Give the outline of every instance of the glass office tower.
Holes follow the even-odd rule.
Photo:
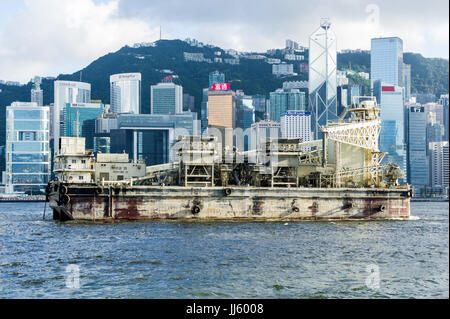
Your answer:
[[[407,109],[408,113],[408,183],[412,185],[428,185],[428,171],[427,154],[426,131],[426,117],[425,108],[419,105],[417,106],[411,106]]]
[[[280,122],[280,114],[290,110],[304,111],[306,106],[305,105],[305,93],[297,89],[285,90],[279,89],[274,92],[270,92],[270,106],[269,108],[270,120],[276,122]]]
[[[67,103],[90,103],[91,99],[91,86],[89,83],[69,81],[54,81],[54,91],[53,124],[54,148],[54,153],[57,153],[59,150],[59,138],[64,131],[64,116],[65,108]]]
[[[330,23],[327,19],[323,19],[319,28],[309,37],[309,110],[311,111],[312,119],[312,130],[316,138],[321,138],[320,127],[326,125],[328,121],[332,121],[338,119],[337,101],[336,97],[337,93],[337,78],[336,74],[337,66],[337,59],[336,38],[330,27]]]
[[[183,90],[182,86],[171,83],[159,83],[159,84],[151,86],[151,114],[179,114],[183,112]]]
[[[404,68],[403,59],[403,41],[397,37],[389,37],[387,38],[375,38],[371,39],[371,85],[373,89],[374,82],[378,80],[391,85],[399,86],[403,87],[403,72]]]
[[[98,116],[104,112],[104,105],[99,103],[82,103],[72,104],[68,103],[66,106],[66,110],[64,114],[64,132],[63,136],[70,137],[85,137],[86,145],[86,149],[94,149],[95,122]]]
[[[141,73],[124,73],[122,74],[115,74],[110,76],[110,95],[111,113],[122,114],[128,113],[129,114],[141,114]]]
[[[213,84],[220,83],[225,83],[225,74],[218,71],[214,71],[209,74],[209,89],[212,88]]]
[[[374,86],[374,94],[381,109],[381,128],[379,146],[381,152],[388,152],[383,162],[392,162],[397,164],[404,172],[407,176],[406,164],[405,121],[405,110],[403,102],[403,97],[404,91],[402,87],[390,85],[379,81],[375,81]]]
[[[34,192],[43,191],[48,183],[50,174],[50,165],[51,157],[49,147],[49,106],[38,106],[36,102],[13,102],[7,109],[7,124],[6,133],[7,137],[6,148],[6,192],[10,193],[23,192],[29,191]]]

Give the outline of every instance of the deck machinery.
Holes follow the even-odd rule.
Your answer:
[[[348,118],[322,128],[323,140],[304,141],[300,139],[276,139],[265,142],[260,149],[244,152],[234,149],[223,149],[216,136],[188,136],[178,137],[174,150],[176,162],[147,168],[148,175],[132,182],[136,185],[178,185],[188,187],[199,186],[203,187],[224,186],[287,187],[314,187],[321,188],[366,187],[388,188],[398,185],[398,180],[404,176],[398,165],[391,163],[382,164],[385,153],[379,151],[378,138],[380,131],[379,109],[373,98],[367,99],[349,109],[347,113]]]
[[[374,98],[358,97],[358,103],[354,103],[340,119],[321,128],[322,139],[309,141],[298,139],[274,139],[261,144],[259,149],[244,152],[235,148],[223,147],[218,136],[179,136],[172,148],[174,162],[146,167],[146,171],[140,176],[139,163],[120,163],[121,170],[115,176],[123,175],[123,169],[127,165],[128,177],[117,180],[97,179],[107,173],[86,175],[90,170],[84,169],[82,182],[79,176],[73,176],[74,166],[61,166],[58,180],[50,182],[47,188],[47,199],[56,219],[65,220],[175,219],[223,220],[338,219],[409,219],[411,190],[407,184],[399,185],[399,180],[405,176],[395,163],[381,163],[386,153],[380,152],[378,145],[380,130],[380,111]],[[97,163],[95,158],[89,166],[104,168],[118,155],[111,154],[106,161]],[[66,141],[69,148],[67,155],[57,156],[60,163],[67,156],[73,156],[70,144]]]

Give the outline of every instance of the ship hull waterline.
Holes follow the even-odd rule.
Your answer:
[[[299,220],[402,219],[409,219],[411,190],[404,188],[386,189],[364,188],[275,188],[253,187],[192,187],[170,186],[137,186],[117,188],[103,187],[92,185],[63,185],[59,187],[64,191],[50,191],[47,197],[54,219],[64,221],[71,220],[92,221],[141,220],[222,220],[226,221],[237,220],[241,221],[262,220],[270,221],[291,220]]]

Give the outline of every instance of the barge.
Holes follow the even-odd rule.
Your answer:
[[[386,154],[379,151],[378,144],[380,129],[380,111],[374,99],[365,97],[361,103],[354,104],[348,110],[348,118],[321,127],[322,139],[310,141],[298,139],[270,139],[255,150],[242,152],[233,147],[222,147],[221,136],[179,136],[173,148],[176,159],[170,163],[146,167],[144,162],[138,160],[130,161],[127,154],[96,154],[84,148],[84,137],[61,137],[59,153],[55,160],[55,171],[57,179],[49,183],[46,189],[46,199],[53,212],[53,218],[59,220],[107,221],[122,220],[229,220],[249,221],[258,220],[339,220],[362,219],[408,219],[410,215],[410,199],[413,193],[407,184],[400,185],[399,180],[405,175],[395,163],[382,163]]]

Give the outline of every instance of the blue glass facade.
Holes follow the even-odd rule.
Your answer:
[[[305,110],[306,104],[305,97],[305,93],[300,91],[296,89],[290,90],[279,90],[270,93],[270,107],[269,112],[270,120],[276,122],[280,122],[280,114],[285,112],[289,110]]]
[[[408,183],[414,185],[428,185],[428,165],[427,161],[426,124],[426,114],[423,106],[412,106],[408,108]]]
[[[216,83],[225,83],[225,76],[224,74],[219,72],[220,71],[214,71],[209,74],[209,88],[210,88]]]
[[[104,112],[104,104],[90,103],[73,104],[67,103],[64,114],[64,131],[62,136],[72,137],[76,137],[78,132],[80,137],[85,137],[86,145],[86,149],[94,149],[93,141],[95,133],[95,121],[99,115]],[[77,122],[79,122],[79,127],[77,127]]]
[[[397,86],[403,86],[403,71],[404,67],[403,62],[403,41],[397,37],[390,37],[386,38],[373,38],[371,41],[371,85],[373,86],[375,81],[379,81]]]
[[[392,162],[398,165],[407,176],[406,157],[405,121],[405,114],[403,100],[403,88],[384,83],[380,81],[375,81],[374,86],[374,94],[381,109],[381,127],[379,147],[381,152],[388,152],[383,162]]]
[[[42,191],[45,187],[49,180],[51,159],[49,147],[49,107],[45,106],[39,106],[35,103],[30,103],[14,102],[12,105],[7,107],[7,124],[6,133],[7,137],[6,150],[6,191],[10,193],[31,191],[32,192]]]

